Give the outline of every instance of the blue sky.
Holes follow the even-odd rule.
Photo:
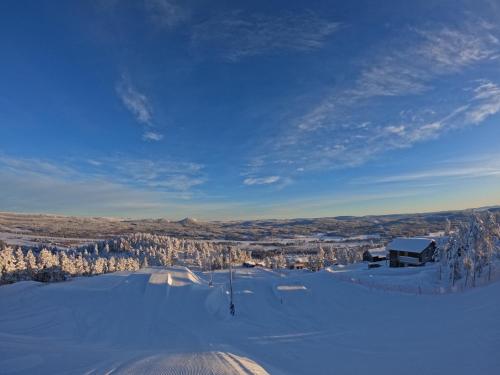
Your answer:
[[[75,215],[220,219],[336,216],[443,210],[500,204],[500,4],[496,1],[268,1],[240,2],[152,0],[122,1],[0,1],[0,211],[61,213]]]

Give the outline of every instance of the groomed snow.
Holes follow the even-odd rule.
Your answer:
[[[215,272],[213,288],[208,286],[209,274],[193,273],[182,266],[165,269],[148,269],[133,273],[122,272],[52,284],[22,282],[0,287],[0,373],[5,374],[274,374],[497,374],[500,367],[498,352],[500,345],[500,283],[459,293],[436,295],[420,295],[386,291],[346,282],[337,278],[335,271],[279,273],[260,269],[237,269],[234,282],[236,317],[228,314],[227,272]],[[374,276],[377,270],[365,270]],[[388,278],[389,268],[382,273]]]

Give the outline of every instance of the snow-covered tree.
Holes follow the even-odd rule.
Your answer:
[[[37,264],[37,260],[31,249],[29,249],[26,254],[25,259],[25,260],[27,267],[28,272],[31,277],[36,273],[38,268]]]
[[[20,272],[24,273],[27,267],[24,254],[21,248],[17,248],[15,252],[16,269],[19,273]]]
[[[448,243],[438,249],[438,259],[440,262],[440,269],[441,281],[450,283],[453,287],[458,281],[463,279],[463,287],[476,286],[476,281],[482,277],[487,269],[489,281],[495,262],[500,252],[498,244],[498,240],[500,237],[500,227],[494,215],[487,211],[485,212],[473,212],[470,216],[469,221],[460,225],[456,231],[450,237]]]

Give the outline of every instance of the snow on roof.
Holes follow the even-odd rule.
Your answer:
[[[387,253],[385,247],[381,247],[379,248],[375,248],[366,250],[370,253],[371,256],[376,256],[383,257],[387,256]]]
[[[291,259],[292,262],[299,263],[306,263],[308,262],[308,258],[303,256],[296,256]]]
[[[414,252],[415,253],[420,253],[424,251],[434,240],[427,238],[404,238],[400,237],[395,239],[388,244],[387,249],[389,250]]]

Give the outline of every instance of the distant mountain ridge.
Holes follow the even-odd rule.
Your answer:
[[[333,217],[313,218],[277,219],[228,221],[201,221],[188,217],[178,221],[172,221],[165,219],[114,219],[94,217],[83,217],[35,214],[0,213],[0,232],[9,233],[27,233],[34,235],[87,238],[101,238],[137,232],[143,232],[198,239],[249,240],[253,241],[302,236],[313,236],[319,234],[338,237],[346,237],[370,234],[376,234],[388,238],[399,236],[415,236],[443,230],[447,219],[454,225],[465,220],[473,209],[424,213]],[[475,210],[489,210],[500,215],[500,206],[480,207]]]

